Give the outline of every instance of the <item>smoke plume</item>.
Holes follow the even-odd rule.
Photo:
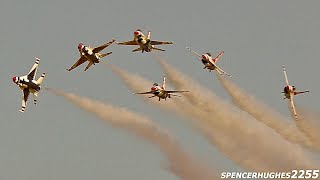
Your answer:
[[[106,65],[111,68],[114,73],[118,75],[131,91],[136,92],[141,92],[150,91],[150,88],[153,83],[147,79],[140,76],[139,75],[128,72],[114,65],[108,64]],[[167,110],[172,111],[179,112],[177,105],[175,101],[175,100],[179,99],[181,100],[179,97],[175,98],[168,99],[167,101],[163,100],[159,101],[157,97],[153,98],[147,98],[151,95],[136,95],[142,97],[146,103],[155,105],[159,107],[163,110]],[[180,115],[184,116],[184,113],[180,113]]]
[[[297,128],[294,124],[289,121],[284,120],[285,118],[262,102],[258,100],[253,96],[245,92],[245,91],[229,80],[219,75],[217,76],[224,88],[231,97],[234,104],[242,110],[247,112],[253,117],[257,120],[263,123],[274,130],[280,135],[284,138],[289,141],[309,148],[316,149],[320,149],[320,147],[318,147],[308,138],[302,133]]]
[[[316,166],[303,149],[286,141],[273,131],[249,116],[233,107],[218,97],[211,91],[202,87],[191,79],[168,64],[164,60],[157,58],[160,64],[166,73],[167,77],[171,80],[178,89],[186,89],[190,90],[190,93],[186,93],[185,97],[190,101],[194,108],[194,111],[200,111],[203,116],[199,116],[197,123],[202,124],[201,126],[207,126],[211,128],[211,142],[214,142],[216,146],[230,158],[241,166],[247,169],[263,171],[276,171],[283,170],[283,171],[300,168],[302,169],[316,167]],[[225,139],[228,139],[228,142],[220,143],[219,138],[223,136],[217,136],[216,133],[223,134]]]
[[[169,161],[168,169],[175,174],[181,178],[186,180],[203,179],[207,180],[218,179],[218,176],[214,173],[213,169],[210,169],[202,163],[198,161],[189,154],[182,149],[178,142],[173,139],[167,132],[160,128],[155,124],[151,122],[148,118],[138,114],[130,111],[124,108],[117,107],[76,95],[71,93],[67,93],[60,90],[48,89],[48,90],[56,95],[61,96],[75,105],[88,112],[94,114],[94,115],[115,127],[125,129],[150,142],[158,146],[162,153],[164,153]]]
[[[296,122],[297,127],[303,132],[319,146],[320,146],[320,115],[318,112],[308,109],[310,108],[305,108],[298,106],[296,106],[298,115],[298,119]]]

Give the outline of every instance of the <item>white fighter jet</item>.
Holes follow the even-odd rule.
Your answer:
[[[290,105],[294,116],[297,121],[298,117],[295,107],[294,101],[294,97],[295,95],[309,92],[309,90],[303,91],[301,91],[297,92],[295,86],[291,85],[289,85],[289,83],[286,72],[285,67],[283,64],[283,69],[286,83],[286,87],[285,85],[284,89],[282,93],[284,94],[284,97],[285,95],[284,99],[288,99],[290,101]]]
[[[211,53],[206,53],[201,55],[198,53],[192,50],[188,47],[185,47],[194,54],[201,58],[201,62],[204,64],[204,68],[202,69],[209,69],[209,71],[215,70],[216,71],[221,75],[225,75],[224,74],[232,78],[232,76],[226,72],[216,65],[216,64],[219,59],[224,53],[224,51],[220,52],[215,58],[212,58]]]
[[[138,93],[132,93],[135,94],[154,94],[148,98],[158,97],[160,102],[161,99],[164,99],[171,98],[173,96],[182,97],[173,93],[177,93],[190,92],[188,91],[182,91],[166,90],[165,87],[165,75],[163,78],[163,82],[162,86],[159,86],[158,83],[154,83],[150,91]]]
[[[81,43],[78,45],[78,49],[80,54],[80,59],[70,68],[66,70],[70,71],[83,63],[87,61],[89,61],[89,63],[86,67],[84,71],[86,71],[90,66],[100,62],[100,59],[112,53],[113,52],[109,52],[104,54],[98,53],[113,43],[115,41],[113,38],[113,40],[102,45],[94,48],[89,47],[91,46],[86,46]]]
[[[130,41],[117,43],[117,44],[122,45],[139,45],[140,47],[136,49],[133,50],[133,52],[140,51],[142,51],[142,54],[145,50],[146,52],[150,52],[153,50],[165,51],[165,50],[155,47],[155,45],[172,44],[173,44],[173,42],[163,41],[158,41],[150,40],[151,32],[149,31],[147,36],[144,35],[140,29],[139,29],[134,32],[134,39]]]
[[[32,93],[34,98],[34,104],[38,103],[37,102],[36,97],[38,96],[38,92],[41,90],[41,86],[40,86],[44,79],[45,75],[45,73],[44,72],[38,80],[35,80],[36,75],[40,59],[36,57],[36,60],[30,71],[27,75],[18,77],[14,76],[12,79],[15,84],[17,84],[22,91],[23,92],[22,99],[22,106],[20,110],[18,111],[23,112],[25,111],[27,101],[30,93]]]

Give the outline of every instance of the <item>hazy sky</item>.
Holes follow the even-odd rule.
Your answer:
[[[40,93],[37,107],[30,101],[24,114],[18,112],[21,105],[21,92],[11,79],[14,75],[19,76],[24,75],[29,71],[37,56],[41,58],[38,76],[43,72],[47,73],[43,86],[58,88],[120,106],[148,115],[157,123],[166,128],[179,139],[185,148],[223,170],[238,170],[236,166],[214,148],[202,137],[191,129],[189,124],[173,115],[161,111],[144,103],[139,97],[133,96],[119,78],[108,68],[101,64],[91,67],[87,72],[83,72],[84,65],[70,72],[65,71],[80,57],[76,47],[80,42],[96,46],[115,38],[120,42],[133,39],[133,31],[139,28],[145,31],[152,30],[152,39],[174,41],[174,45],[161,46],[167,51],[161,53],[168,62],[229,101],[229,98],[214,75],[202,70],[202,64],[184,48],[188,46],[201,53],[208,52],[215,54],[223,49],[225,53],[219,62],[220,66],[235,77],[236,83],[285,115],[290,116],[281,93],[284,85],[284,79],[281,65],[286,64],[289,81],[299,89],[311,89],[311,94],[295,98],[297,105],[306,106],[316,110],[320,109],[318,92],[320,91],[318,80],[320,29],[319,1],[278,0],[260,1],[214,1],[210,0],[188,1],[175,1],[169,0],[153,1],[141,0],[135,1],[69,0],[43,1],[39,0],[23,1],[2,0],[0,8],[1,34],[1,74],[0,78],[2,94],[0,104],[1,117],[0,126],[0,179],[48,180],[129,179],[135,180],[146,179],[163,179],[174,180],[179,179],[163,169],[166,159],[154,146],[120,129],[115,129],[62,99],[47,92]],[[112,45],[106,50],[114,53],[103,60],[132,72],[142,75],[155,82],[160,82],[164,74],[150,53],[131,53],[132,47]]]

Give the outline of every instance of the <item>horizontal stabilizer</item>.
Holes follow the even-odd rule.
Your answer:
[[[156,48],[157,47],[152,47],[152,49],[162,51],[166,51],[164,49]]]
[[[310,92],[311,91],[307,90],[306,91],[294,92],[294,95],[306,93]]]
[[[93,63],[94,62],[89,62],[89,63],[86,67],[84,71],[88,70]]]
[[[144,49],[142,47],[138,47],[140,48],[137,48],[133,50],[132,51],[132,52],[141,51]]]
[[[101,53],[99,57],[102,58],[111,54],[113,53],[111,52],[107,52],[109,53],[102,54]]]

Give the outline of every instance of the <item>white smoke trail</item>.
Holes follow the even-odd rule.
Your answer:
[[[160,107],[160,110],[169,111],[176,113],[180,116],[187,119],[192,118],[197,121],[198,118],[201,117],[205,118],[207,115],[201,111],[195,111],[194,107],[182,97],[182,98],[176,97],[178,98],[173,98],[166,101],[163,101],[153,100],[140,95],[144,100],[145,102],[155,106]],[[131,73],[120,68],[114,65],[112,65],[108,64],[107,66],[111,68],[113,72],[117,74],[127,86],[130,90],[135,92],[144,91],[146,90],[145,87],[149,87],[152,83],[148,80],[136,74]],[[205,136],[209,139],[211,139],[211,129],[207,127],[209,126],[204,125],[206,126],[198,126],[193,128],[195,128]],[[220,137],[216,140],[223,144],[228,141],[227,140],[223,138],[221,137],[223,136],[217,136]],[[216,135],[219,133],[217,132],[214,134]]]
[[[144,96],[139,96],[144,99],[145,102],[160,108],[160,110],[169,111],[176,113],[180,116],[184,118],[190,119],[191,118],[196,121],[200,118],[206,118],[207,114],[201,111],[197,111],[191,104],[182,98],[173,98],[166,101],[161,101],[149,99]],[[145,91],[145,87],[149,87],[152,83],[150,81],[136,74],[131,73],[124,70],[116,66],[108,64],[107,66],[111,68],[113,72],[117,74],[128,87],[132,91],[138,92],[143,91],[142,87]],[[195,129],[208,139],[211,141],[215,140],[213,144],[219,144],[222,146],[226,146],[231,144],[227,143],[231,140],[222,135],[216,130],[213,137],[212,129],[205,124],[197,124],[195,128],[195,126],[192,127]],[[236,151],[234,151],[235,156],[243,156]],[[258,166],[255,164],[250,167],[258,167],[253,170],[259,170]],[[235,160],[235,158],[231,158],[229,159]],[[236,148],[238,147],[233,147]]]
[[[67,93],[60,90],[48,89],[51,92],[59,96],[61,96],[75,105],[90,113],[94,114],[94,115],[115,127],[119,128],[123,128],[128,130],[132,132],[138,136],[158,146],[159,148],[165,155],[169,161],[168,169],[175,174],[181,178],[187,180],[202,179],[207,180],[218,179],[218,177],[214,170],[215,169],[210,169],[202,163],[198,161],[193,157],[182,149],[178,143],[165,131],[152,122],[147,118],[136,113],[130,111],[124,108],[117,107],[76,95],[71,93]]]
[[[217,131],[224,134],[230,141],[223,144],[214,144],[230,158],[245,168],[249,169],[265,171],[276,171],[283,170],[283,171],[300,168],[302,169],[316,167],[315,163],[309,157],[303,149],[286,141],[280,137],[270,129],[252,119],[245,114],[238,111],[210,91],[202,87],[183,74],[172,67],[161,59],[157,59],[165,71],[167,76],[174,84],[178,88],[184,89],[189,88],[190,92],[185,95],[190,102],[194,105],[194,111],[202,111],[205,115],[206,118],[199,118],[198,123],[204,123],[203,126],[206,125],[212,128],[212,138],[218,138],[213,135]],[[212,141],[217,141],[216,139]]]
[[[299,119],[296,122],[297,127],[309,137],[319,146],[320,146],[320,114],[316,112],[309,109],[297,106],[296,106]]]
[[[111,68],[113,72],[117,74],[122,80],[130,89],[131,91],[136,92],[141,92],[148,91],[151,89],[149,89],[153,83],[145,78],[142,77],[136,74],[130,73],[114,65],[108,64],[106,65]],[[181,100],[178,96],[177,98],[174,97],[165,101],[164,100],[158,101],[158,98],[148,98],[148,95],[136,95],[142,97],[146,103],[155,105],[159,106],[163,110],[170,110],[179,111],[176,109],[178,109],[177,105],[174,100],[180,99]],[[183,115],[185,113],[183,113],[179,115]]]
[[[263,103],[255,98],[255,97],[247,93],[239,87],[234,83],[227,79],[217,74],[219,80],[227,92],[232,98],[233,103],[241,109],[247,112],[257,120],[263,123],[269,127],[273,129],[280,135],[287,140],[293,143],[299,144],[309,148],[316,149],[320,149],[320,147],[318,147],[308,138],[302,133],[296,127],[293,123],[288,123],[291,121],[285,121],[284,119],[280,114],[273,110]]]

